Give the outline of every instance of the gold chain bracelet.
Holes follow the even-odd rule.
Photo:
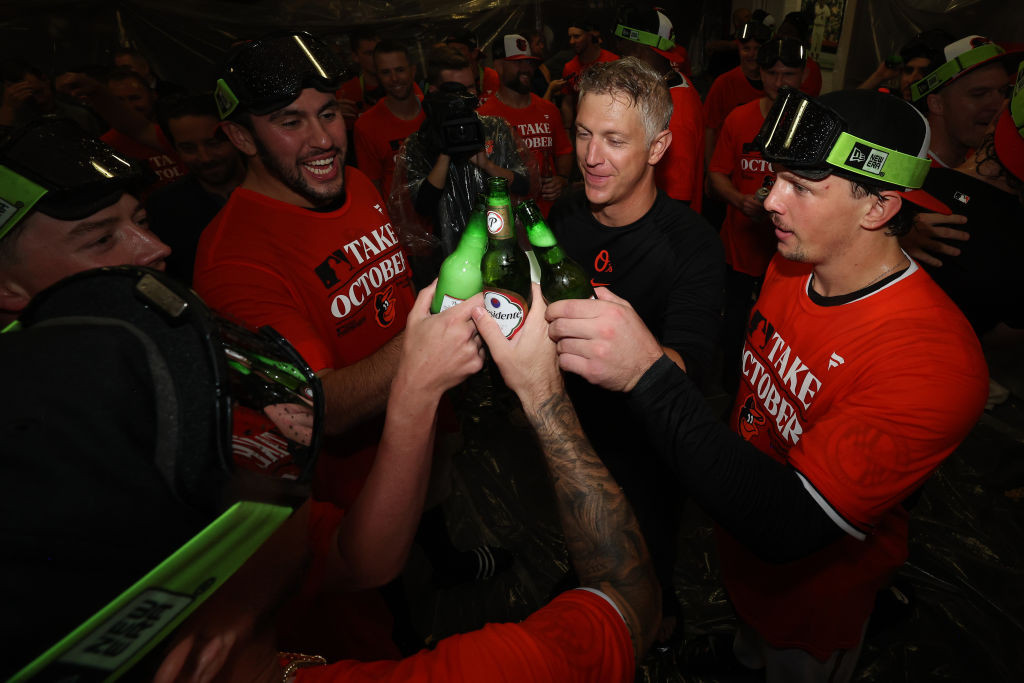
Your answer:
[[[291,683],[291,678],[299,668],[303,668],[317,666],[323,666],[327,664],[327,660],[323,656],[317,655],[309,655],[301,653],[279,652],[279,660],[283,667],[282,683]]]

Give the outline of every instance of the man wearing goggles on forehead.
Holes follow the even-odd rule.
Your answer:
[[[726,214],[720,233],[728,263],[723,334],[727,360],[737,356],[742,345],[743,328],[759,283],[775,250],[776,242],[762,201],[774,181],[775,174],[772,165],[763,158],[753,141],[782,86],[797,88],[803,80],[806,55],[803,45],[795,38],[769,40],[758,51],[757,60],[765,95],[730,112],[723,125],[707,172],[711,190],[727,203]],[[734,366],[728,363],[724,369],[724,386],[729,393],[735,390],[738,377]]]
[[[900,249],[897,239],[913,203],[938,211],[942,205],[919,189],[928,170],[928,123],[911,105],[884,93],[860,90],[830,93],[816,100],[784,87],[756,138],[764,158],[774,165],[778,177],[763,206],[772,215],[778,247],[748,321],[740,364],[741,379],[728,427],[720,424],[684,371],[667,358],[627,304],[599,287],[596,301],[559,301],[548,307],[549,333],[558,344],[560,366],[606,387],[628,392],[628,400],[687,492],[717,523],[723,580],[740,620],[733,651],[745,666],[766,669],[768,681],[848,681],[852,675],[876,595],[908,557],[906,502],[968,433],[985,404],[987,372],[979,345],[967,321],[934,282]]]

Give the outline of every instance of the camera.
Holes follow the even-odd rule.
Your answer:
[[[468,91],[464,85],[448,82],[441,84],[438,90],[428,93],[424,98],[423,107],[430,130],[434,134],[441,151],[452,156],[459,154],[472,154],[482,149],[484,145],[484,130],[475,109],[478,105],[478,98]]]

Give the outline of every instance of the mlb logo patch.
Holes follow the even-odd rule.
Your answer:
[[[879,176],[884,176],[883,167],[888,157],[888,153],[860,143],[854,143],[854,146],[849,155],[845,164]]]
[[[954,200],[964,205],[968,204],[970,200],[969,196],[961,192],[954,192]]]

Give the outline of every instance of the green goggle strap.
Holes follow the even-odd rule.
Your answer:
[[[954,59],[945,63],[918,81],[911,85],[912,100],[916,102],[928,94],[943,86],[961,73],[985,61],[1006,53],[1001,47],[993,43],[987,43],[966,52]]]
[[[221,121],[225,119],[232,114],[239,105],[239,100],[227,83],[221,77],[217,81],[214,93],[214,98]]]
[[[676,45],[674,41],[664,38],[659,35],[636,29],[630,28],[620,24],[615,28],[614,35],[619,37],[648,46],[667,51],[671,51]]]
[[[5,166],[0,165],[0,240],[17,225],[42,197],[47,194],[47,190]]]
[[[14,675],[11,681],[27,681],[44,673],[52,666],[61,671],[90,671],[89,680],[100,680],[95,674],[99,671],[103,681],[116,681],[178,626],[246,562],[249,558],[292,513],[291,507],[243,501],[234,505],[154,569],[55,645]]]
[[[884,179],[885,182],[909,188],[921,188],[930,167],[930,159],[909,155],[862,139],[842,131],[826,159],[829,164],[869,178]],[[856,166],[851,163],[858,161],[855,157],[860,155],[864,156]],[[854,150],[858,142],[860,147]]]

